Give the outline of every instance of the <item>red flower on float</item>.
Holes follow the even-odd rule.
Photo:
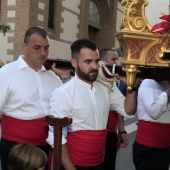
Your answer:
[[[168,45],[169,43],[168,47],[170,44],[170,36],[169,38],[170,32],[170,15],[164,15],[159,18],[163,20],[165,20],[161,22],[154,25],[151,29],[151,33],[156,34],[162,34],[167,33],[167,34],[163,41],[162,40],[162,44],[168,37],[168,43],[169,41]]]
[[[170,26],[170,23],[167,21],[163,21],[163,22],[156,24],[152,27],[151,32],[155,34],[161,33],[168,30]]]
[[[151,32],[154,34],[165,33],[169,31],[170,31],[169,29],[170,27],[170,15],[164,15],[159,18],[163,20],[165,20],[161,22],[156,24],[151,28]]]
[[[164,15],[160,17],[160,19],[168,21],[170,21],[170,15]]]

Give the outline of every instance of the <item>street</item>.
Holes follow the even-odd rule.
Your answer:
[[[125,128],[128,134],[129,142],[129,144],[127,148],[123,148],[119,149],[117,156],[116,165],[116,170],[135,170],[134,163],[133,165],[132,150],[132,146],[135,139],[136,132],[137,126],[137,119],[136,117],[133,119],[129,119],[125,120]],[[170,168],[168,169],[170,170]]]
[[[135,139],[136,132],[137,126],[136,124],[137,122],[136,116],[134,119],[129,119],[125,120],[125,128],[128,134],[129,144],[127,148],[120,148],[117,154],[116,165],[116,170],[135,170],[135,168],[133,163],[132,154],[132,146]]]

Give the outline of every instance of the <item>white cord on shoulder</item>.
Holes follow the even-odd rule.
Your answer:
[[[111,73],[108,68],[107,68],[105,64],[104,64],[102,65],[105,70],[106,71],[108,75],[113,76],[114,76],[115,72],[115,68],[116,64],[113,64],[112,71]]]

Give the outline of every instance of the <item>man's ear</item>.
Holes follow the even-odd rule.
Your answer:
[[[73,58],[72,57],[71,62],[72,65],[75,69],[77,66],[77,60]]]
[[[27,48],[27,44],[25,43],[23,43],[22,47],[24,52],[25,52]]]

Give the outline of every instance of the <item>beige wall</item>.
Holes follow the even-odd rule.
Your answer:
[[[12,39],[14,37],[15,23],[14,24],[13,20],[16,16],[16,13],[14,8],[12,8],[11,7],[16,5],[16,0],[9,0],[5,1],[1,1],[1,6],[3,6],[1,13],[0,24],[6,24],[11,26],[11,31],[5,34],[5,37],[2,32],[1,30],[0,35],[0,41],[1,39],[0,48],[0,60],[2,60],[6,63],[13,61],[13,55],[8,53],[10,52],[8,51],[12,51],[14,48],[14,43],[11,41],[9,40]],[[7,8],[8,5],[10,8]],[[7,19],[8,17],[8,21]]]
[[[122,4],[118,1],[117,7],[117,11],[116,24],[116,33],[120,32],[122,24],[124,9],[125,7],[121,5]],[[118,48],[119,48],[120,44],[119,46],[119,43],[115,37],[115,47]]]
[[[63,0],[62,3],[63,10],[61,14],[62,22],[61,20],[60,26],[61,30],[62,30],[59,34],[59,39],[55,40],[56,39],[50,39],[50,50],[49,57],[52,58],[59,58],[70,59],[71,57],[70,47],[70,43],[76,40],[79,33],[78,24],[79,26],[79,20],[78,15],[80,14],[80,10],[79,5],[80,7],[81,0],[74,0],[74,2],[69,0]]]
[[[19,54],[22,54],[22,47],[23,37],[25,32],[29,27],[34,26],[39,26],[47,30],[50,36],[50,49],[49,58],[65,58],[69,59],[71,57],[70,50],[70,46],[73,41],[80,37],[88,37],[88,26],[89,22],[88,17],[89,0],[56,0],[57,4],[55,10],[55,30],[48,29],[48,11],[49,1],[45,0],[24,1],[22,0],[1,0],[1,7],[0,24],[7,24],[11,25],[11,29],[9,33],[7,33],[5,37],[0,33],[1,44],[0,45],[1,56],[0,57],[3,61],[8,62],[12,61],[18,58]],[[98,4],[100,12],[103,16],[102,21],[100,28],[100,34],[98,37],[99,47],[102,48],[106,47],[108,48],[114,46],[118,48],[120,43],[115,39],[114,34],[120,31],[120,27],[122,24],[122,18],[124,10],[124,6],[121,6],[120,2],[116,0],[99,0],[93,0]],[[146,9],[147,18],[150,24],[157,23],[159,19],[160,13],[169,13],[169,0],[163,3],[162,4],[162,0],[149,0],[150,4]]]
[[[63,59],[61,58],[66,59],[70,59],[71,57],[70,44],[67,44],[59,41],[55,41],[51,39],[50,39],[49,58],[54,58]]]
[[[148,0],[149,4],[150,5],[146,6],[145,10],[146,16],[147,19],[149,24],[152,26],[157,23],[162,22],[160,21],[163,21],[158,18],[160,17],[162,13],[169,14],[170,11],[169,10],[170,1],[166,0]]]

